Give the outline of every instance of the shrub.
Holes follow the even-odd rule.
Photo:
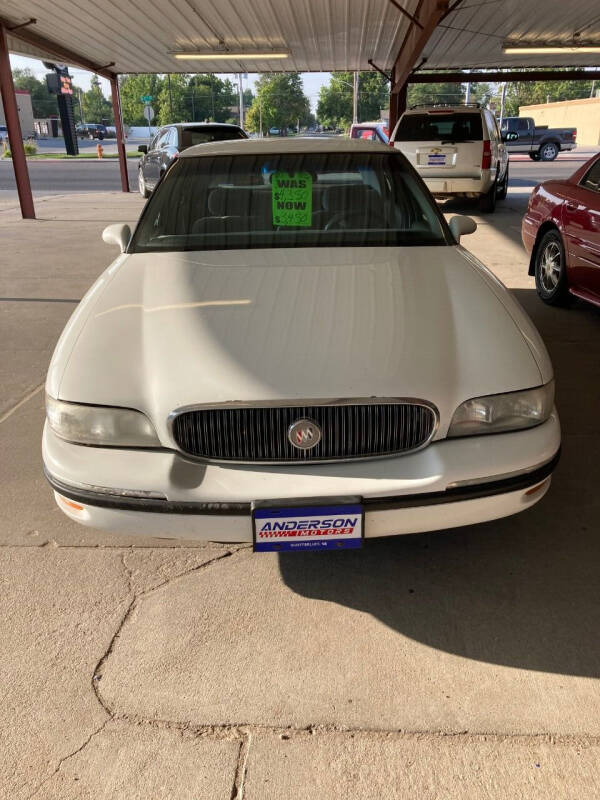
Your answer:
[[[37,148],[35,144],[29,143],[24,143],[24,151],[26,156],[32,156],[37,154]],[[4,157],[8,158],[12,158],[12,154],[10,150],[6,149],[3,153],[0,154]]]

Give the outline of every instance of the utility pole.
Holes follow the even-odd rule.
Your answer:
[[[169,103],[170,113],[170,122],[173,122],[173,111],[172,98],[171,83],[170,74],[167,74],[168,82]]]
[[[590,98],[593,98],[594,96],[595,85],[596,81],[594,80],[592,80],[591,92],[590,93]]]
[[[81,122],[83,125],[84,121],[84,117],[82,101],[82,90],[80,89],[78,90],[79,102],[80,110]]]
[[[355,125],[358,121],[358,96],[359,76],[357,71],[354,71],[353,76],[353,122]]]
[[[244,109],[243,90],[242,73],[238,73],[239,89],[239,107],[240,127],[244,128]]]
[[[471,83],[467,81],[466,88],[465,101],[465,105],[468,105],[470,101],[471,89]]]
[[[505,81],[502,86],[501,100],[500,119],[500,127],[502,126],[505,110],[506,89],[507,85]]]
[[[192,116],[192,122],[195,122],[195,116],[194,95],[194,88],[192,84],[191,91],[191,96]]]
[[[262,99],[259,93],[259,122],[260,134],[260,138],[263,138],[262,114]]]

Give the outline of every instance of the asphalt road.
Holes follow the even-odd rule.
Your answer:
[[[103,160],[94,160],[69,161],[63,160],[28,161],[30,178],[34,193],[57,194],[80,192],[121,190],[118,159]],[[3,160],[0,163],[0,191],[5,197],[9,191],[16,192],[16,186],[11,161]],[[137,161],[129,160],[128,164],[131,188],[137,191]]]
[[[101,161],[65,161],[59,160],[37,161],[29,161],[29,168],[33,191],[37,193],[61,194],[82,191],[120,191],[119,165],[116,159]],[[554,162],[510,161],[510,185],[515,186],[532,187],[541,181],[556,178],[565,178],[578,168],[588,156],[577,161],[572,157],[565,161],[560,157]],[[0,165],[0,194],[6,197],[16,189],[11,161],[1,160]],[[128,163],[131,189],[137,191],[137,162],[130,159]]]

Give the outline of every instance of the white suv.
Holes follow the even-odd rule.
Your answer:
[[[419,173],[434,196],[445,197],[456,195],[479,198],[481,211],[494,212],[497,199],[505,199],[508,186],[508,154],[495,118],[491,112],[476,105],[453,106],[437,105],[415,107],[406,111],[399,120],[392,134],[391,141],[409,160]]]

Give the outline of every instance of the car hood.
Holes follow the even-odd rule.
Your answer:
[[[51,395],[70,401],[138,408],[155,422],[161,441],[168,441],[167,418],[173,410],[187,405],[241,401],[391,397],[421,398],[434,403],[441,413],[437,437],[444,436],[455,407],[470,397],[534,387],[552,377],[546,351],[531,322],[501,284],[480,263],[460,247],[278,249],[130,255],[120,257],[89,292],[61,337],[50,369],[47,388]]]

